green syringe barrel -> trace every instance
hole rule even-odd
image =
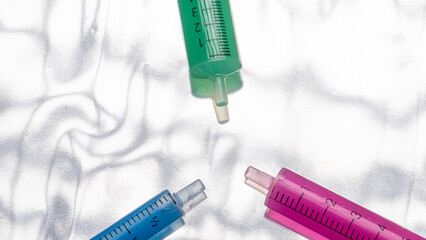
[[[235,91],[243,87],[239,70],[242,66],[239,57],[229,2],[228,0],[178,0],[190,71],[190,78],[192,94],[197,97],[212,97],[219,122],[227,122],[227,116],[222,121],[217,113],[225,111],[227,115],[227,109],[222,109],[228,105],[227,94]]]

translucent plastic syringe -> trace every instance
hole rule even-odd
[[[118,221],[91,239],[92,240],[156,240],[165,238],[185,224],[183,216],[208,197],[204,192],[205,188],[201,180],[197,180],[176,193],[172,193],[167,190],[165,190]]]
[[[268,208],[265,217],[309,239],[318,240],[325,240],[329,239],[336,240],[426,240],[426,239],[394,223],[321,186],[285,168],[282,169],[275,178],[263,172],[252,167],[249,167],[245,174],[246,179],[245,183],[262,193],[266,195],[265,204]]]
[[[242,66],[239,57],[230,8],[228,0],[178,0],[190,71],[190,78],[192,94],[197,97],[206,98],[211,97],[219,123],[225,123],[229,121],[227,93],[235,92],[242,87],[242,83],[240,73]]]

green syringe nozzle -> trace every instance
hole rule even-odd
[[[225,76],[223,75],[215,75],[208,78],[211,80],[213,90],[213,94],[212,98],[214,98],[216,106],[221,107],[228,105],[227,92],[225,80]]]
[[[222,124],[227,123],[229,120],[228,104],[227,93],[226,85],[225,80],[225,76],[223,75],[215,75],[208,78],[211,80],[213,92],[212,98],[214,107],[218,122]]]
[[[215,111],[217,119],[220,124],[224,124],[228,122],[229,120],[229,116],[228,107],[227,105],[221,106],[217,106],[216,101],[215,103],[215,99],[213,96],[212,101],[213,99],[213,104]]]

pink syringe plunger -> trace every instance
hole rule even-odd
[[[268,209],[264,215],[269,219],[309,239],[318,240],[324,240],[328,239],[339,240],[426,240],[426,239],[396,224],[321,186],[285,168],[280,171],[276,178],[252,167],[249,167],[245,174],[246,179],[245,183],[262,193],[266,195],[265,205]]]

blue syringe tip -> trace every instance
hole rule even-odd
[[[182,208],[185,214],[187,213],[196,206],[207,198],[206,194],[204,193],[205,187],[201,180],[198,179],[181,190],[176,193],[176,194],[181,201],[183,205],[183,207]]]

